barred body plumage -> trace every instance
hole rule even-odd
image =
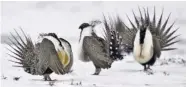
[[[23,67],[25,71],[26,72],[33,75],[42,75],[44,76],[44,80],[51,80],[50,76],[49,75],[53,72],[55,72],[57,74],[65,74],[72,71],[70,71],[73,63],[73,54],[71,48],[71,46],[69,42],[62,38],[58,38],[58,37],[55,33],[41,34],[40,35],[41,39],[39,43],[34,44],[29,36],[25,34],[21,28],[23,34],[24,34],[24,38],[21,37],[19,33],[15,30],[16,34],[17,34],[18,38],[15,38],[15,35],[11,34],[13,38],[13,40],[11,39],[9,39],[13,44],[15,46],[9,45],[12,49],[11,51],[9,48],[9,51],[13,54],[8,54],[12,57],[18,60],[20,62],[15,61],[11,61],[21,65],[17,67]],[[15,42],[13,41],[14,39],[15,41]]]

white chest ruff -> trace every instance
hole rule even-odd
[[[70,48],[67,46],[67,44],[61,41],[62,46],[63,44],[64,49],[59,45],[60,43],[57,39],[51,36],[43,36],[38,38],[40,39],[39,42],[40,42],[45,38],[51,41],[53,44],[58,55],[58,57],[59,59],[60,57],[61,56],[62,57],[61,61],[66,61],[66,59],[64,59],[64,57],[68,58],[66,64],[69,64],[70,60],[70,53],[69,55],[70,51],[69,53]],[[66,66],[68,66],[64,64],[64,68]],[[65,54],[67,54],[67,57],[66,56]],[[59,53],[57,52],[61,52]],[[60,56],[59,55],[59,54],[61,55]]]
[[[86,61],[88,60],[84,58],[84,54],[83,45],[83,41],[85,36],[92,36],[91,32],[92,34],[92,27],[88,27],[84,29],[83,29],[81,37],[79,44],[78,55],[80,60],[82,61]]]
[[[134,42],[134,47],[133,54],[136,61],[142,64],[145,63],[146,63],[152,58],[153,54],[153,41],[152,36],[149,30],[147,28],[144,40],[144,44],[141,45],[139,42],[140,38],[138,37],[140,37],[139,33],[141,32],[139,31],[137,32]]]
[[[55,38],[51,36],[44,36],[39,38],[40,40],[40,42],[45,38],[49,40],[53,43],[54,46],[56,51],[60,51],[64,49],[59,45],[60,42]]]

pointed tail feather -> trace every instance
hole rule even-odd
[[[19,61],[14,61],[10,60],[10,61],[15,63],[20,65],[17,67],[23,67],[26,73],[27,72],[31,74],[36,74],[35,69],[35,67],[33,66],[35,66],[37,62],[36,59],[37,61],[36,53],[34,51],[34,45],[30,37],[26,36],[27,35],[23,32],[22,28],[21,30],[24,35],[24,38],[22,38],[20,34],[15,30],[16,35],[14,35],[11,33],[10,33],[12,38],[10,40],[10,36],[9,39],[12,44],[13,45],[8,44],[8,45],[11,49],[11,50],[7,48],[10,52],[9,54],[8,52],[8,55],[17,60]]]
[[[149,26],[151,32],[153,36],[153,38],[155,38],[159,39],[159,42],[161,46],[160,46],[163,52],[164,51],[173,50],[176,48],[169,48],[169,46],[170,46],[178,42],[179,42],[179,40],[175,40],[180,36],[175,34],[176,33],[178,29],[171,31],[173,26],[175,22],[167,28],[166,28],[171,14],[171,12],[168,16],[165,21],[166,22],[162,22],[163,18],[164,9],[162,9],[162,12],[160,17],[158,21],[158,23],[156,23],[156,16],[155,7],[154,10],[154,15],[152,20],[150,20],[149,15],[148,9],[145,11],[144,9],[144,16],[146,17],[143,17],[141,11],[139,7],[140,18],[141,16],[141,21],[142,25],[141,26],[145,25],[150,26],[150,28]],[[144,22],[145,20],[149,20],[145,22]],[[138,23],[135,24],[138,25]],[[133,26],[132,23],[131,25]]]
[[[117,21],[115,21],[119,23],[123,23],[122,25],[120,24],[118,28],[115,29],[118,30],[119,30],[122,36],[123,41],[122,42],[122,43],[124,46],[125,47],[124,50],[129,50],[129,52],[132,52],[133,48],[133,43],[136,33],[136,29],[139,30],[142,26],[146,28],[150,27],[149,28],[151,33],[152,33],[153,37],[158,39],[161,46],[160,47],[162,48],[159,48],[163,51],[175,50],[175,48],[170,48],[170,46],[178,42],[179,42],[179,40],[175,40],[181,35],[176,35],[176,33],[178,29],[174,30],[172,28],[175,23],[174,21],[168,28],[166,28],[171,14],[166,18],[165,22],[161,21],[163,20],[163,17],[164,9],[162,9],[162,12],[159,19],[157,20],[156,19],[156,15],[155,6],[154,8],[154,12],[152,20],[150,18],[149,11],[148,13],[148,8],[146,9],[144,9],[144,14],[142,14],[142,12],[140,8],[138,6],[139,14],[140,14],[139,17],[140,18],[139,20],[132,9],[132,11],[135,22],[133,23],[129,17],[127,16],[129,22],[132,27],[130,28],[123,22],[122,22],[121,18],[118,17]],[[157,23],[155,22],[157,21]]]
[[[123,59],[123,55],[121,53],[121,48],[120,50],[121,46],[121,40],[122,40],[120,36],[118,31],[115,29],[121,26],[117,26],[123,24],[121,23],[122,22],[118,23],[115,21],[113,21],[111,17],[109,17],[110,21],[108,23],[108,21],[104,16],[104,29],[105,39],[107,43],[107,47],[108,51],[109,54],[111,59],[114,60],[119,60],[117,59],[121,60]]]

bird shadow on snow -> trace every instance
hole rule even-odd
[[[56,84],[57,82],[57,84],[60,83],[60,84],[63,83],[61,84],[72,85],[81,86],[82,84],[82,80],[75,79],[71,79],[63,80],[55,79],[51,81],[46,81],[43,79],[30,79],[30,81],[44,82],[48,84],[45,85],[55,86]]]
[[[143,70],[139,70],[129,69],[121,69],[123,70],[119,70],[119,72],[130,72],[128,73],[135,72],[133,73],[138,72],[143,72]]]
[[[66,80],[53,79],[51,82],[67,82],[72,81],[72,79]],[[41,81],[44,81],[45,83],[45,80],[43,79],[29,79],[32,81],[39,81],[37,82]],[[48,82],[50,82],[49,80]],[[48,81],[46,81],[46,82],[47,82]]]
[[[79,81],[83,81],[81,79],[75,78],[74,79],[70,78],[68,79],[62,79],[64,80],[58,79],[53,79],[50,81],[46,81],[43,79],[28,79],[31,81],[36,81],[41,82],[39,81],[44,82],[68,82]]]

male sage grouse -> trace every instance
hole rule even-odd
[[[15,67],[20,67],[24,68],[24,71],[30,74],[35,75],[42,75],[44,76],[44,80],[50,81],[51,79],[49,75],[53,72],[54,72],[57,74],[64,74],[70,72],[73,62],[73,54],[72,52],[70,43],[66,40],[62,38],[58,38],[58,37],[55,33],[41,34],[40,35],[40,41],[38,41],[35,45],[32,41],[31,38],[22,31],[23,35],[24,34],[23,38],[15,29],[15,31],[17,35],[14,35],[11,33],[13,39],[9,39],[13,44],[13,46],[9,44],[9,46],[13,49],[11,50],[9,49],[10,53],[11,52],[10,56],[18,60],[16,61],[11,61],[21,65]]]
[[[87,62],[92,61],[95,67],[95,73],[92,75],[99,75],[100,71],[101,73],[101,68],[105,69],[106,68],[110,68],[114,60],[119,60],[123,59],[123,55],[121,53],[120,46],[121,38],[119,38],[119,35],[114,26],[111,26],[111,23],[108,23],[108,22],[105,18],[103,23],[100,21],[93,21],[90,23],[82,23],[79,27],[79,29],[81,29],[79,42],[80,44],[80,60],[84,61],[82,62]],[[103,29],[104,31],[103,37],[100,36],[99,37],[97,33],[96,35],[95,28],[98,28],[99,30]],[[101,27],[96,27],[99,25],[104,25]]]
[[[152,66],[155,63],[156,59],[160,57],[161,53],[161,51],[166,51],[173,50],[177,49],[169,47],[175,43],[179,42],[179,40],[176,40],[179,35],[175,35],[175,32],[178,30],[171,30],[174,24],[174,23],[172,24],[168,27],[166,26],[168,22],[170,15],[167,18],[163,24],[162,25],[163,11],[157,23],[156,22],[156,15],[155,10],[154,8],[153,20],[150,20],[148,9],[144,9],[144,14],[143,16],[139,7],[140,18],[139,16],[139,20],[133,11],[134,20],[135,18],[135,23],[134,23],[130,20],[128,16],[127,16],[132,28],[130,28],[124,24],[124,22],[118,16],[118,24],[120,24],[120,28],[117,28],[121,35],[123,40],[123,44],[125,45],[125,49],[124,50],[128,52],[133,52],[133,55],[136,61],[140,63],[140,64],[144,66],[144,71],[149,70],[151,65]]]

